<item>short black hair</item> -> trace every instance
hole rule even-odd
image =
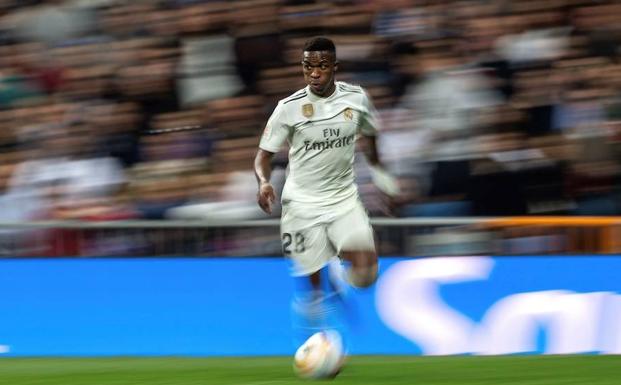
[[[330,39],[326,37],[320,37],[315,37],[308,40],[305,44],[303,50],[304,52],[319,51],[328,51],[332,53],[336,54],[336,50],[334,42]]]

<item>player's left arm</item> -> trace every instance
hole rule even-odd
[[[378,113],[367,94],[364,92],[364,97],[362,102],[363,110],[359,128],[362,150],[366,157],[370,166],[371,175],[373,183],[384,193],[392,197],[396,196],[400,193],[400,189],[396,179],[386,171],[386,169],[382,163],[380,157],[377,144],[377,138],[379,122]]]
[[[383,167],[382,165],[377,147],[377,139],[376,135],[366,135],[362,134],[360,138],[361,144],[361,148],[370,166]]]

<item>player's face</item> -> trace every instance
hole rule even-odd
[[[312,92],[319,96],[327,96],[331,95],[335,88],[334,80],[334,76],[338,66],[336,59],[334,54],[328,51],[304,51],[302,64],[304,77],[305,81],[309,86]]]

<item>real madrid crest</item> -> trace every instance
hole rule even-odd
[[[349,108],[348,108],[344,110],[344,116],[346,120],[352,120],[353,118],[353,111]]]
[[[310,104],[304,104],[302,107],[302,112],[305,117],[308,118],[312,117],[314,113],[314,109],[312,104],[308,103]]]

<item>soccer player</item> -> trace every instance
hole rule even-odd
[[[353,166],[356,139],[365,140],[366,155],[371,166],[373,181],[385,192],[394,193],[397,185],[380,166],[376,146],[377,113],[363,88],[335,80],[338,64],[334,42],[327,38],[317,37],[307,41],[303,49],[302,70],[307,86],[280,101],[266,124],[254,163],[254,167],[258,183],[258,204],[267,213],[271,213],[276,196],[270,181],[272,158],[281,148],[285,141],[289,142],[289,170],[282,194],[281,235],[284,254],[292,259],[293,265],[292,276],[306,279],[318,293],[322,285],[322,271],[337,255],[348,264],[347,279],[353,287],[364,288],[374,284],[378,273],[378,263],[373,233],[366,210],[361,203],[354,180]],[[310,298],[311,303],[319,298]]]

